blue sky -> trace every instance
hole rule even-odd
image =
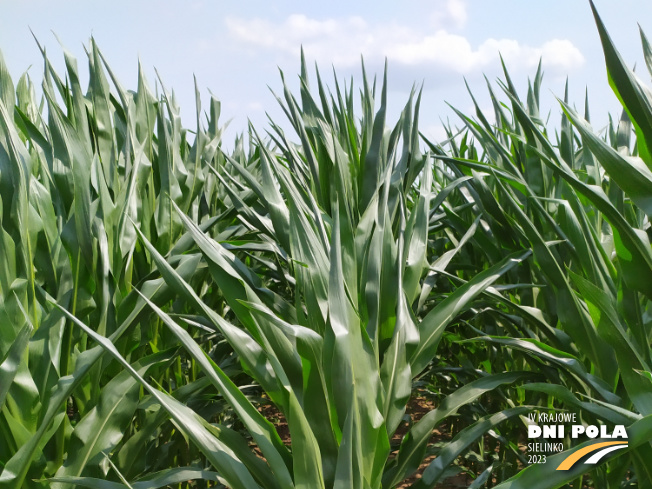
[[[62,53],[52,31],[85,67],[83,46],[92,34],[124,86],[135,88],[139,57],[153,87],[155,66],[167,88],[174,88],[185,124],[194,125],[193,73],[205,98],[209,90],[222,101],[223,120],[233,119],[227,138],[247,127],[247,117],[260,128],[266,124],[266,111],[277,121],[284,117],[268,87],[280,92],[281,85],[278,68],[283,70],[291,86],[295,86],[299,66],[299,48],[303,44],[309,63],[316,61],[328,81],[333,65],[340,77],[360,79],[360,54],[364,55],[368,71],[380,74],[386,57],[389,64],[390,117],[396,118],[414,82],[424,82],[421,128],[432,137],[442,136],[441,119],[456,120],[445,101],[464,111],[470,111],[470,99],[463,85],[465,77],[483,107],[489,108],[482,75],[493,81],[500,75],[499,51],[524,96],[529,76],[533,76],[540,56],[544,67],[543,103],[557,120],[559,111],[553,95],[562,96],[566,75],[570,80],[570,100],[581,107],[588,86],[592,117],[596,127],[605,123],[607,112],[616,113],[619,107],[607,84],[599,40],[587,0],[407,0],[402,3],[383,1],[359,1],[303,2],[250,0],[245,2],[194,0],[124,1],[102,2],[70,0],[0,0],[0,47],[14,79],[28,69],[33,79],[39,81],[43,63],[30,31],[30,27],[56,63],[62,67]],[[637,23],[652,37],[652,2],[645,0],[596,0],[596,5],[626,62],[638,65],[639,76],[649,80],[643,61]]]

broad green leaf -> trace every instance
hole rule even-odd
[[[652,214],[652,172],[639,157],[622,155],[606,144],[574,110],[566,104],[560,101],[565,112],[582,136],[585,145],[591,152],[613,180],[636,204],[642,210],[650,217]]]
[[[128,373],[123,371],[103,386],[97,405],[85,416],[79,421],[71,435],[71,440],[68,446],[69,455],[64,464],[57,472],[56,477],[75,477],[80,476],[88,465],[98,465],[103,459],[103,454],[109,453],[118,445],[131,421],[138,404],[138,382]],[[173,359],[173,352],[161,352],[144,358],[133,364],[134,369],[142,376],[151,368]],[[57,488],[63,487],[55,483],[52,487]]]
[[[229,485],[235,489],[260,488],[249,471],[233,450],[218,437],[214,429],[210,429],[210,425],[195,412],[166,393],[156,389],[144,380],[138,373],[120,354],[110,340],[99,335],[68,312],[62,309],[66,316],[91,337],[110,355],[116,360],[167,410],[178,426],[190,440],[197,445],[211,463],[222,475]]]
[[[512,372],[485,376],[471,382],[460,388],[445,398],[441,405],[428,413],[413,426],[403,440],[395,463],[384,473],[382,488],[389,488],[393,487],[417,469],[425,455],[425,451],[433,429],[449,416],[455,414],[459,408],[475,401],[484,394],[506,384],[512,384],[531,375],[523,372]]]
[[[528,407],[516,407],[499,412],[482,418],[470,426],[461,431],[458,435],[445,446],[434,461],[429,464],[424,471],[421,478],[416,483],[411,486],[415,489],[420,489],[433,488],[439,480],[447,467],[451,463],[478,438],[482,436],[490,429],[503,422],[508,420],[513,417],[527,413],[531,409]]]
[[[16,338],[12,343],[9,350],[0,363],[0,406],[4,405],[5,399],[12,383],[18,371],[22,357],[24,356],[33,328],[30,324],[25,324]]]
[[[253,437],[268,463],[275,476],[274,482],[281,488],[291,488],[293,485],[289,470],[291,466],[291,458],[271,422],[265,419],[238,388],[219,367],[211,359],[192,338],[191,336],[164,312],[144,296],[149,305],[171,330],[198,364],[214,385],[233,407],[242,422]]]
[[[153,474],[147,478],[129,483],[133,489],[157,489],[192,480],[213,481],[223,481],[216,472],[187,467],[181,467],[167,469]],[[124,484],[90,477],[54,477],[47,480],[56,483],[76,484],[76,486],[85,487],[92,489],[124,489],[128,486]]]
[[[489,286],[493,284],[500,276],[527,258],[531,254],[530,250],[512,254],[490,268],[480,273],[463,285],[428,313],[418,326],[420,337],[419,344],[412,354],[410,361],[412,368],[412,375],[415,376],[423,370],[434,356],[440,339],[443,332],[450,322],[462,311],[481,293]]]

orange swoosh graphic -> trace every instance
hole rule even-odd
[[[577,451],[570,455],[558,466],[556,470],[568,470],[580,459],[585,455],[592,452],[604,447],[615,445],[620,445],[627,444],[627,442],[618,441],[620,442],[603,442],[590,445],[582,449]]]

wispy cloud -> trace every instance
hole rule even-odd
[[[489,66],[495,66],[500,53],[512,69],[532,69],[542,57],[545,68],[555,74],[566,74],[584,63],[584,57],[580,51],[570,40],[552,39],[538,46],[530,46],[513,39],[487,39],[474,46],[463,34],[454,32],[466,25],[468,15],[465,0],[440,0],[435,3],[439,6],[430,16],[430,27],[416,28],[395,22],[371,22],[359,16],[322,19],[313,18],[303,14],[292,14],[279,23],[259,18],[249,19],[230,17],[225,20],[228,32],[234,42],[251,49],[289,55],[296,59],[302,45],[307,55],[320,63],[333,64],[338,67],[350,67],[358,64],[362,54],[368,62],[382,61],[385,57],[393,64],[430,69],[442,70],[449,74],[469,75],[482,72]]]
[[[461,28],[465,26],[468,19],[467,6],[466,2],[463,0],[436,0],[432,3],[433,11],[430,17],[433,27],[438,28]]]

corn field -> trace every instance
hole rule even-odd
[[[387,118],[387,70],[379,81],[362,71],[362,86],[340,81],[330,87],[302,61],[298,94],[286,88],[277,96],[290,124],[253,128],[224,150],[219,100],[211,98],[203,108],[197,91],[195,128],[183,127],[174,95],[159,81],[153,91],[141,70],[136,91],[123,88],[93,40],[87,48],[88,88],[82,88],[77,61],[65,51],[65,73],[56,72],[43,49],[44,69],[40,88],[25,74],[15,84],[0,56],[0,489],[69,488],[391,489],[396,488],[652,488],[652,225],[652,90],[625,65],[594,8],[610,83],[624,110],[602,131],[591,128],[588,100],[580,112],[567,98],[559,101],[561,124],[547,125],[540,114],[541,67],[521,98],[505,67],[503,80],[488,86],[494,113],[484,114],[470,91],[476,113],[462,114],[445,141],[430,141],[419,132],[420,90],[414,89],[396,122]],[[595,463],[576,463],[568,470],[555,470],[573,452],[596,440],[562,436],[563,451],[547,454],[545,463],[534,463],[527,451],[528,433],[535,412],[574,414],[581,426],[626,427],[628,445]],[[640,34],[647,67],[652,75],[652,45]]]

